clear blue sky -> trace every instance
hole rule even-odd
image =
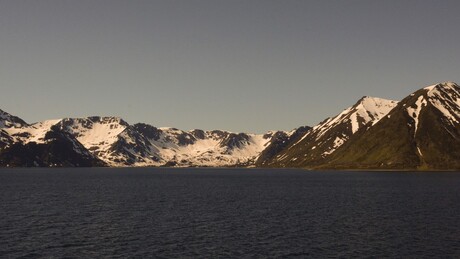
[[[162,1],[108,0],[54,0],[0,0],[0,108],[31,122],[54,118],[99,115],[114,115],[122,117],[131,123],[143,122],[158,126],[172,126],[186,130],[195,128],[253,132],[263,132],[274,129],[287,130],[303,125],[313,125],[351,105],[364,95],[398,100],[421,87],[441,81],[460,81],[460,1],[388,0],[338,1],[252,0],[166,0]]]

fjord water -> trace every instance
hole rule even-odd
[[[122,169],[100,168],[78,169],[1,169],[0,177],[0,255],[5,258],[28,257],[110,257],[165,257],[169,258],[186,257],[354,257],[365,255],[399,257],[460,257],[460,173],[426,172],[421,173],[397,172],[319,172],[296,170],[264,169],[204,169],[128,168]]]

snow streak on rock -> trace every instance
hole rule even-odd
[[[459,124],[460,118],[460,87],[456,83],[450,82],[445,82],[425,88],[427,92],[428,99],[431,104],[442,113],[445,118],[453,125]]]
[[[420,111],[421,111],[423,107],[427,105],[427,102],[423,95],[422,95],[420,96],[419,96],[415,104],[415,107],[408,107],[407,109],[408,115],[414,119],[415,127],[414,131],[414,135],[415,137],[418,128]]]
[[[316,141],[321,140],[327,133],[335,130],[341,126],[343,132],[334,137],[333,145],[326,151],[322,154],[326,155],[330,154],[348,140],[350,136],[354,134],[364,126],[371,126],[375,124],[391,111],[396,106],[398,102],[374,97],[363,97],[353,106],[346,109],[335,117],[330,118],[314,127],[311,131],[304,135],[298,142],[293,145],[294,146],[310,136],[314,136]],[[322,143],[326,143],[328,139],[323,139]],[[345,131],[344,128],[350,129]]]

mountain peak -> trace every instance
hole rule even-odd
[[[352,132],[354,133],[360,128],[361,124],[366,124],[372,121],[372,125],[378,122],[382,118],[386,115],[396,106],[398,102],[396,101],[379,98],[367,96],[364,96],[351,108],[350,119],[352,123]],[[357,117],[361,118],[358,121]],[[360,124],[359,121],[363,121]]]
[[[73,126],[80,125],[85,128],[91,128],[95,126],[96,125],[107,125],[113,128],[115,127],[118,128],[118,127],[125,128],[129,126],[129,124],[121,118],[120,117],[108,116],[90,116],[90,117],[68,118],[61,119],[63,126]]]
[[[388,113],[391,109],[395,107],[398,102],[397,101],[389,100],[381,98],[366,96],[364,96],[356,103],[354,107],[363,109],[368,112],[373,114],[377,114],[384,113],[384,115]]]
[[[444,82],[438,84],[427,87],[424,88],[426,94],[419,96],[417,101],[420,105],[419,106],[427,103],[431,103],[435,108],[439,110],[444,117],[448,119],[452,123],[457,125],[460,121],[460,86],[453,82]]]
[[[381,99],[380,98],[368,96],[364,96],[360,98],[357,103],[359,103],[363,102],[367,100],[377,99]]]
[[[27,123],[21,119],[6,112],[0,109],[0,128],[19,128],[27,125]]]
[[[442,82],[437,84],[425,87],[424,89],[430,91],[428,92],[435,90],[445,90],[450,89],[459,88],[459,85],[456,83],[452,81],[445,81],[447,82]]]
[[[108,124],[109,123],[115,123],[120,124],[124,126],[128,126],[128,123],[121,118],[122,117],[110,116],[101,116],[103,117],[97,116],[90,116],[92,117],[88,117],[87,119],[93,122]]]

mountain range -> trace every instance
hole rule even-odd
[[[130,124],[118,117],[104,117],[68,118],[39,122],[30,124],[15,116],[0,110],[0,166],[6,167],[25,166],[61,167],[74,166],[109,166],[114,167],[137,166],[214,167],[291,167],[313,169],[449,170],[460,169],[460,87],[454,82],[445,82],[420,89],[398,102],[374,97],[363,97],[355,104],[341,112],[336,116],[326,119],[314,127],[302,126],[288,132],[282,131],[271,131],[264,134],[234,133],[221,130],[206,131],[198,129],[187,131],[174,128],[158,128],[144,123]]]

